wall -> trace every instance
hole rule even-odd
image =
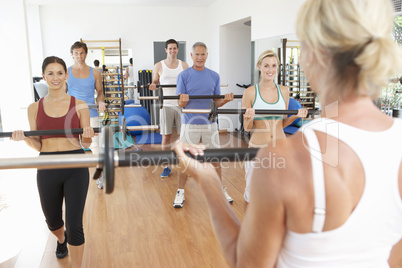
[[[104,6],[80,6],[78,10],[76,6],[62,6],[62,13],[59,6],[40,6],[41,26],[45,56],[52,55],[57,55],[65,59],[67,64],[71,65],[73,61],[69,52],[69,48],[73,43],[81,38],[89,40],[102,40],[122,38],[122,48],[127,49],[132,49],[135,70],[142,69],[153,69],[153,41],[165,41],[171,38],[182,41],[186,41],[188,54],[193,43],[204,40],[207,35],[207,31],[203,25],[205,13],[205,8],[173,7],[175,8],[163,7]]]
[[[209,50],[209,59],[206,66],[219,71],[219,27],[226,24],[248,17],[252,18],[251,39],[254,40],[286,34],[294,33],[294,23],[298,8],[303,1],[297,0],[276,0],[272,1],[254,0],[243,1],[239,0],[220,0],[206,7],[145,7],[123,6],[87,6],[81,5],[78,9],[74,6],[40,6],[40,16],[45,56],[52,54],[59,55],[67,60],[68,65],[72,63],[68,50],[70,45],[81,37],[85,39],[115,39],[122,36],[123,48],[132,49],[135,65],[142,69],[152,69],[153,41],[164,41],[171,38],[187,42],[187,48],[188,56],[192,45],[195,41],[203,41],[207,43]]]
[[[28,5],[27,11],[28,23],[20,16],[13,15],[14,11],[8,12],[9,8],[2,9],[1,23],[7,25],[3,40],[13,40],[13,53],[9,55],[4,55],[3,62],[12,62],[10,66],[5,67],[5,80],[12,80],[14,75],[7,72],[19,70],[19,81],[26,81],[18,84],[18,91],[11,95],[19,100],[2,104],[2,110],[9,106],[16,107],[16,102],[20,103],[20,96],[27,96],[32,102],[31,89],[31,76],[41,76],[40,66],[42,59],[47,56],[54,55],[62,57],[69,66],[73,63],[69,50],[71,44],[80,38],[89,39],[115,39],[121,37],[123,48],[132,50],[134,61],[134,68],[139,69],[153,69],[153,42],[166,40],[172,38],[182,41],[186,41],[187,58],[190,65],[192,64],[189,55],[193,43],[197,41],[204,41],[208,45],[209,51],[207,67],[219,72],[224,70],[220,66],[220,26],[228,24],[248,17],[252,18],[251,39],[255,40],[294,32],[294,23],[296,11],[303,1],[297,0],[274,0],[270,1],[258,0],[219,0],[206,7],[151,7],[84,5],[59,5],[35,6]],[[4,125],[27,118],[25,114],[23,118],[3,119]],[[10,0],[1,0],[2,5],[6,4],[13,5]],[[10,51],[9,46],[5,45],[4,51]],[[26,48],[26,44],[30,45],[30,52]],[[17,68],[8,68],[15,64]],[[21,64],[25,70],[21,73]],[[24,4],[24,0],[17,0]],[[29,34],[29,40],[25,37]]]
[[[263,0],[250,0],[246,1],[240,0],[220,0],[215,3],[207,7],[208,18],[214,18],[206,21],[210,30],[208,43],[209,41],[211,48],[219,47],[219,26],[227,24],[250,16],[252,21],[251,32],[251,40],[255,40],[277,36],[287,34],[294,33],[294,27],[297,11],[304,1],[305,0],[273,0],[269,1]],[[219,69],[219,58],[212,58],[212,68]]]
[[[41,30],[41,26],[39,10],[39,6],[35,5],[26,5],[27,12],[27,19],[28,33],[30,49],[30,56],[32,73],[35,74],[32,76],[41,76],[41,66],[44,58],[43,55],[43,47]]]
[[[24,0],[0,0],[0,41],[0,51],[2,51],[0,70],[0,79],[1,83],[0,92],[0,106],[3,128],[4,131],[10,131],[16,129],[29,129],[26,109],[33,99],[33,89],[30,66],[30,58],[28,37],[26,29],[27,25],[26,13]]]

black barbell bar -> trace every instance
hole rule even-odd
[[[83,134],[83,128],[78,128],[74,129],[60,129],[42,130],[24,131],[24,135],[27,137],[32,136],[47,136],[62,135],[66,135]],[[0,132],[0,138],[12,137],[12,132]],[[93,128],[93,129],[95,133],[100,133],[102,128],[98,127]],[[120,131],[120,126],[115,126],[117,127],[111,127],[114,132]]]
[[[31,136],[45,136],[66,135],[83,134],[83,128],[77,128],[75,129],[58,129],[42,130],[24,131],[24,136],[28,137]],[[143,126],[133,127],[127,127],[125,118],[123,116],[122,125],[120,126],[111,126],[110,129],[114,132],[118,132],[122,131],[123,136],[123,140],[126,141],[127,139],[127,131],[143,130]],[[0,132],[0,138],[8,138],[12,137],[12,132]],[[93,129],[95,133],[99,133],[102,131],[103,127],[94,127]],[[154,127],[150,129],[154,131]]]
[[[119,152],[114,150],[113,141],[113,131],[111,127],[107,126],[101,129],[104,143],[98,155],[86,154],[79,155],[75,154],[69,154],[46,156],[42,156],[26,158],[0,158],[0,169],[19,169],[26,168],[49,169],[69,168],[92,167],[96,167],[102,169],[104,173],[105,185],[105,192],[109,194],[113,192],[115,183],[115,176],[114,171],[116,167],[150,166],[151,165],[170,165],[178,163],[178,159],[174,151],[123,151]],[[229,149],[208,149],[204,151],[204,155],[194,156],[187,152],[185,154],[202,162],[217,162],[250,161],[255,158],[259,148],[231,148]]]
[[[174,88],[178,86],[175,84],[163,84],[165,85],[161,84],[163,85],[155,85],[159,88]],[[146,88],[150,86],[150,84],[146,84],[148,85],[141,85],[142,88]],[[228,87],[228,84],[220,84],[220,87]]]
[[[182,109],[182,113],[203,113],[210,114],[208,118],[211,122],[215,122],[216,116],[219,114],[244,114],[246,111],[246,109],[217,109],[215,101],[211,101],[210,105],[210,109]],[[296,115],[298,114],[298,110],[268,110],[256,109],[254,114],[273,115]],[[308,110],[308,115],[315,114],[319,113],[319,110],[315,110],[311,109],[312,110]]]
[[[173,96],[164,96],[163,91],[159,86],[158,92],[158,96],[141,96],[140,95],[139,100],[156,100],[158,103],[160,109],[164,108],[163,107],[164,100],[177,100],[181,97],[177,95]],[[224,99],[226,95],[189,95],[189,99]],[[236,99],[240,99],[244,96],[242,95],[234,95],[235,100]]]

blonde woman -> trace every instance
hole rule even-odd
[[[249,147],[254,147],[261,148],[269,146],[274,147],[276,146],[275,140],[286,138],[283,128],[289,125],[298,118],[303,118],[307,116],[307,109],[299,109],[298,114],[288,117],[281,115],[255,115],[255,109],[266,110],[287,110],[289,103],[289,88],[275,83],[275,79],[280,63],[277,54],[270,50],[266,50],[260,55],[257,62],[257,67],[261,74],[259,83],[246,89],[242,99],[242,106],[247,109],[242,119],[245,131],[251,131],[251,137],[249,143]],[[252,172],[255,162],[249,161],[245,163],[245,171],[246,187],[244,195],[245,201],[249,203],[250,187],[250,183]],[[281,159],[277,159],[274,165],[283,165]]]
[[[227,202],[222,191],[219,177],[209,163],[201,164],[186,156],[183,151],[188,150],[193,154],[202,154],[202,149],[180,144],[175,149],[180,158],[180,164],[184,171],[198,182],[206,198],[216,236],[227,262],[232,267],[400,267],[402,260],[402,125],[401,119],[394,119],[382,113],[372,102],[394,73],[401,70],[402,53],[391,37],[393,13],[390,0],[305,0],[296,20],[296,32],[301,42],[300,63],[312,87],[320,96],[322,118],[314,120],[290,138],[277,140],[277,146],[260,149],[255,162],[260,163],[272,153],[286,160],[286,168],[267,168],[257,164],[253,171],[250,190],[250,202],[241,223]]]

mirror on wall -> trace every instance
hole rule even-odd
[[[260,54],[267,50],[271,50],[278,54],[281,64],[276,77],[276,83],[283,85],[289,88],[289,96],[298,101],[301,106],[308,109],[315,109],[319,108],[319,100],[317,96],[313,91],[299,64],[300,50],[300,43],[295,33],[267,38],[254,40],[254,56],[252,68],[252,80],[254,83],[258,83],[260,79],[260,73],[256,65]]]
[[[101,68],[104,63],[107,66],[120,67],[120,57],[119,50],[117,49],[105,49],[104,52],[104,57],[101,49],[89,49],[87,55],[86,62],[89,66],[94,67],[94,61],[99,59]],[[132,54],[132,49],[122,49],[122,58],[123,72],[128,65],[129,67],[129,59],[133,57]]]
[[[270,49],[274,51],[277,55],[279,51],[282,47],[282,38],[286,38],[290,40],[297,40],[297,38],[296,34],[286,34],[288,35],[283,35],[266,38],[260,39],[253,41],[254,43],[253,47],[254,51],[254,57],[252,60],[252,80],[255,84],[259,82],[259,71],[257,67],[256,66],[258,59],[259,55],[263,52]],[[288,57],[287,62],[291,61]],[[290,53],[289,56],[290,58]]]

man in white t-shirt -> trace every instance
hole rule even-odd
[[[177,58],[178,50],[178,42],[173,39],[168,39],[165,44],[165,50],[167,54],[167,58],[155,64],[153,72],[153,80],[149,87],[150,90],[156,90],[158,85],[176,84],[178,74],[189,67],[187,63],[182,61]],[[181,109],[178,105],[177,100],[164,100],[163,107],[160,111],[160,132],[162,136],[162,149],[170,147],[171,142],[171,137],[173,130],[173,125],[175,125],[177,133],[180,134],[181,118]],[[163,88],[163,92],[164,96],[176,95],[176,88]],[[167,177],[171,171],[169,167],[166,167],[160,177]]]

